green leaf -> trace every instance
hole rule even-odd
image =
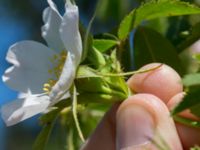
[[[187,40],[185,40],[179,45],[178,46],[179,52],[183,51],[184,50],[190,46],[195,42],[198,40],[199,40],[200,36],[200,22],[198,23],[192,27],[191,31],[189,32],[189,36],[185,39]]]
[[[149,2],[142,5],[138,8],[133,10],[123,19],[118,30],[118,36],[121,40],[125,39],[128,35],[130,31],[140,24],[141,24],[142,21],[145,21],[157,18],[164,17],[176,16],[183,15],[197,14],[200,13],[200,8],[197,7],[188,3],[179,1],[180,0],[153,0]]]
[[[162,35],[155,31],[151,29],[143,27],[139,27],[136,32],[135,34],[134,43],[134,58],[136,70],[146,64],[153,62],[159,62],[167,64],[172,67],[181,74],[184,72],[175,49],[173,45],[165,38]]]
[[[185,76],[184,76],[183,80],[183,84],[187,87],[194,86],[198,86],[199,85],[200,87],[200,73],[195,73],[193,74],[189,74]]]
[[[184,97],[183,101],[180,102],[175,108],[172,112],[172,115],[174,115],[186,109],[190,109],[191,113],[199,117],[200,117],[200,100],[199,102],[200,96],[200,73],[193,73],[195,74],[190,74],[186,75],[183,79],[183,83],[187,90],[187,94]]]
[[[131,47],[129,39],[124,40],[126,41],[121,42],[119,48],[118,46],[117,53],[118,59],[123,69],[124,72],[125,70],[125,72],[133,70],[134,66],[133,62],[132,49],[132,45]]]
[[[200,117],[200,104],[198,104],[196,105],[191,108],[190,109],[192,114],[197,115],[195,116]]]
[[[87,30],[86,31],[83,27],[79,26],[82,28],[80,28],[82,32],[80,32],[84,35],[82,35],[82,39],[84,39],[83,44],[83,49],[81,61],[82,63],[86,58],[88,53],[92,47],[92,43],[93,37],[90,33],[90,27],[92,26],[88,26]]]
[[[131,13],[124,18],[120,24],[118,31],[118,36],[120,40],[124,40],[129,34],[132,30],[133,29],[135,28],[134,22],[135,22],[136,11],[135,8],[132,12],[131,10]]]
[[[146,26],[153,29],[157,31],[163,35],[165,35],[166,34],[168,29],[170,25],[168,18],[157,18],[152,20],[148,22],[146,22],[148,23],[144,25]]]
[[[90,21],[89,22],[88,26],[85,33],[83,45],[82,62],[85,58],[86,58],[88,53],[91,48],[92,50],[92,42],[93,38],[92,34],[90,34],[93,23],[97,14],[97,10],[99,3],[98,2],[94,13]]]
[[[45,125],[40,133],[37,138],[34,144],[32,149],[35,150],[44,150],[47,143],[52,130],[55,120],[54,121],[54,122],[50,122]]]
[[[105,52],[110,49],[117,45],[119,43],[117,41],[108,39],[94,39],[93,42],[93,46],[98,50],[103,53],[104,52]]]
[[[181,117],[177,115],[176,115],[172,117],[174,118],[174,120],[182,124],[192,127],[196,128],[200,128],[200,122],[198,121],[192,120],[187,118]]]

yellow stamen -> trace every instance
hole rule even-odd
[[[65,50],[62,51],[58,54],[54,55],[50,60],[50,62],[57,64],[52,68],[49,71],[48,69],[48,73],[56,77],[54,78],[56,79],[49,79],[43,86],[43,91],[47,93],[49,93],[54,85],[55,85],[60,76],[61,75],[64,64],[67,57],[67,54]]]

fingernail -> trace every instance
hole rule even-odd
[[[127,106],[126,108],[122,108],[117,114],[117,142],[117,150],[125,149],[129,147],[134,147],[140,145],[147,144],[152,138],[154,134],[155,125],[154,120],[151,114],[141,106]]]

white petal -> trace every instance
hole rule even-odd
[[[69,91],[66,93],[65,93],[61,99],[67,99],[71,97]]]
[[[76,64],[76,66],[80,63],[82,52],[82,44],[81,37],[79,31],[79,15],[78,8],[77,6],[70,3],[70,1],[67,1],[65,8],[66,8],[66,11],[63,17],[63,20],[60,29],[61,40],[62,39],[65,46],[68,51],[70,51],[71,54]]]
[[[31,91],[29,90],[28,89],[27,93],[18,92],[17,98],[20,99],[28,97],[32,95]]]
[[[66,93],[72,84],[75,77],[76,66],[75,65],[69,52],[68,55],[68,56],[65,63],[61,74],[59,79],[56,84],[52,87],[52,89],[50,93],[50,100],[52,101],[51,105],[52,105],[58,102]]]
[[[43,89],[43,84],[47,82],[48,78],[49,79],[54,77],[50,74],[48,72],[51,67],[52,69],[54,64],[49,60],[56,54],[56,53],[42,44],[36,42],[30,41],[24,41],[17,43],[10,47],[6,57],[7,61],[14,65],[12,66],[6,70],[4,75],[3,76],[3,80],[8,86],[17,91],[25,93],[30,92],[33,94],[37,94],[43,92],[42,87]]]
[[[56,4],[51,0],[47,0],[48,3],[51,8],[52,9],[59,14],[59,12],[58,12]]]
[[[61,24],[62,18],[59,13],[50,7],[49,7],[45,9],[43,13],[43,17],[44,25],[42,27],[42,35],[44,39],[45,39],[48,44],[48,46],[57,51],[61,51],[64,50],[64,46],[60,37],[59,29]]]
[[[49,97],[47,96],[43,96],[39,97],[35,96],[31,96],[23,99],[18,99],[10,103],[3,106],[2,107],[1,109],[2,117],[7,126],[10,126],[18,123],[24,120],[42,112],[46,111],[49,105]]]

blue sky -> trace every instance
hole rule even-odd
[[[14,44],[16,42],[21,40],[26,39],[29,37],[28,33],[29,33],[25,23],[21,21],[19,20],[21,19],[16,18],[10,14],[9,13],[9,12],[4,6],[0,7],[0,52],[0,76],[2,76],[2,75],[6,68],[8,68],[9,64],[6,62],[5,57],[8,49],[10,45]],[[1,77],[0,79],[0,105],[4,104],[16,98],[17,93],[8,88],[5,84],[3,84]],[[6,128],[4,123],[3,123],[1,117],[0,119],[0,149],[4,150],[5,136]]]

